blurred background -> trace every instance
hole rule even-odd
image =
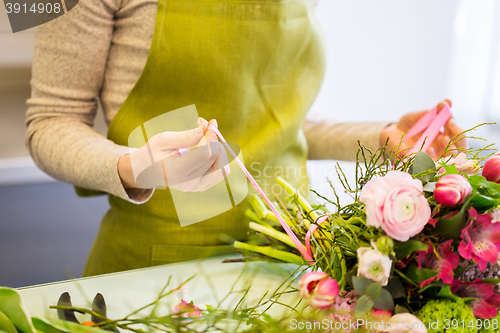
[[[404,113],[431,108],[445,97],[454,101],[452,110],[458,124],[465,129],[484,122],[499,122],[500,115],[500,2],[495,0],[472,1],[468,0],[319,0],[316,12],[323,27],[328,49],[328,63],[327,74],[320,94],[308,117],[318,119],[330,118],[340,122],[361,121],[397,121]],[[33,29],[15,34],[11,32],[4,6],[0,6],[0,285],[15,287],[44,283],[81,275],[86,258],[99,227],[100,220],[108,206],[106,197],[78,198],[71,185],[56,181],[45,175],[34,165],[24,144],[26,100],[30,95],[30,79],[33,39]],[[307,164],[313,187],[327,196],[332,194],[325,182],[327,176],[335,182],[334,161],[315,161]],[[491,143],[500,142],[500,126],[490,125],[478,129],[473,135],[486,138]],[[99,112],[95,128],[102,133],[106,133],[103,115]],[[340,162],[347,174],[353,171],[352,163]],[[470,141],[473,146],[484,146],[484,142]]]

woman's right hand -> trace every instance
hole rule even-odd
[[[149,140],[146,145],[135,151],[121,157],[118,163],[118,171],[125,189],[136,188],[148,189],[160,186],[167,186],[185,192],[193,192],[204,191],[218,183],[230,173],[226,152],[213,130],[207,130],[209,124],[218,125],[214,119],[209,122],[202,118],[198,118],[198,128],[182,132],[164,132],[156,135]],[[196,147],[184,154],[179,153],[178,149],[182,149]]]

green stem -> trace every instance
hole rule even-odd
[[[246,216],[251,220],[260,224],[267,227],[272,228],[272,226],[258,217],[251,209],[247,209],[245,212],[245,216]]]
[[[302,265],[304,262],[302,258],[292,253],[284,251],[277,250],[269,246],[261,246],[251,245],[243,242],[235,241],[232,245],[237,249],[254,252],[262,254],[280,260],[298,265]]]
[[[300,192],[284,179],[282,177],[278,177],[277,179],[277,183],[281,185],[286,191],[288,193],[292,195],[295,195],[299,204],[307,213],[314,220],[316,220],[319,216],[314,210],[314,209],[309,203],[300,193]]]
[[[292,241],[288,235],[280,232],[275,229],[270,227],[266,227],[250,221],[249,226],[250,228],[265,235],[269,236],[275,239],[288,245],[293,248],[296,248],[295,244]]]

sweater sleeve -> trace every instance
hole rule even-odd
[[[103,191],[135,203],[146,202],[151,196],[154,190],[125,190],[118,175],[118,159],[129,152],[129,148],[115,144],[95,131],[93,125],[97,109],[98,97],[102,86],[114,25],[114,14],[120,7],[120,0],[80,0],[79,4],[64,16],[42,25],[36,28],[31,84],[32,88],[31,98],[27,102],[28,106],[26,122],[27,126],[26,144],[36,164],[45,172],[53,177],[87,189]]]
[[[380,132],[390,123],[386,122],[346,123],[336,123],[326,120],[318,122],[306,119],[303,124],[302,128],[306,137],[309,149],[309,154],[308,158],[312,160],[327,159],[354,161],[356,157],[356,153],[358,149],[358,141],[372,151],[377,150],[380,146]]]

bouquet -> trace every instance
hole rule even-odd
[[[340,322],[350,318],[386,317],[387,323],[403,322],[422,324],[420,329],[407,330],[413,332],[453,332],[499,331],[500,297],[496,287],[500,282],[497,265],[500,249],[500,203],[500,153],[480,157],[491,148],[471,149],[434,161],[424,152],[408,155],[396,150],[387,153],[385,146],[373,153],[361,145],[358,151],[355,182],[352,187],[339,166],[337,173],[353,202],[341,207],[338,195],[333,201],[316,194],[335,207],[335,212],[330,212],[323,206],[313,206],[284,179],[276,179],[289,195],[285,202],[277,198],[273,204],[312,258],[305,258],[270,211],[270,207],[257,197],[250,199],[252,208],[245,213],[251,219],[250,228],[254,231],[248,243],[234,242],[234,246],[245,256],[245,260],[277,260],[303,265],[309,270],[299,281],[301,295],[311,308],[320,309]],[[370,331],[362,322],[355,329]],[[398,331],[383,326],[378,332]]]

